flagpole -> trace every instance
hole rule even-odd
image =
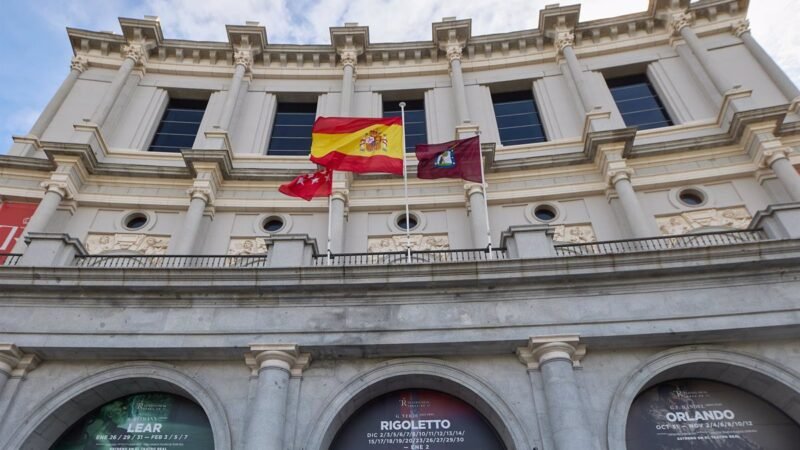
[[[331,266],[331,245],[332,223],[332,191],[328,198],[328,220],[327,235],[326,258],[326,265]],[[333,171],[330,171],[329,175],[333,178]]]
[[[488,259],[493,259],[492,248],[490,225],[488,206],[488,184],[485,179],[484,162],[480,140],[480,131],[477,131],[475,135],[479,137],[479,155],[481,174],[483,193],[485,216],[487,232],[487,239]]]
[[[406,236],[407,258],[407,263],[411,263],[411,251],[410,228],[410,218],[408,196],[408,182],[405,132],[405,113],[404,109],[407,103],[403,102],[400,102],[399,105],[401,109],[402,137],[403,170],[404,182],[405,210],[405,226]]]

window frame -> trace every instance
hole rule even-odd
[[[542,143],[548,141],[547,132],[543,121],[541,112],[532,89],[521,89],[515,90],[496,92],[490,92],[493,113],[498,132],[498,138],[502,146],[530,145]],[[530,111],[521,110],[520,112],[498,115],[498,106],[504,108],[513,104],[518,104],[522,106],[529,103],[532,107]],[[511,139],[509,135],[503,130],[521,129],[524,128],[532,128],[533,134]],[[504,118],[516,117],[519,119],[529,115],[535,120],[529,124],[526,123],[515,125],[507,123],[501,123],[505,120]],[[501,100],[502,97],[506,97],[509,99]],[[515,95],[517,99],[512,100]]]

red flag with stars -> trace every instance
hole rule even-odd
[[[326,168],[311,174],[300,175],[290,182],[280,186],[279,191],[284,194],[289,196],[302,198],[308,201],[315,197],[321,197],[330,196],[332,191],[332,179],[333,171]]]

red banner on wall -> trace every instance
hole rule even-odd
[[[0,253],[8,253],[12,251],[17,241],[21,236],[30,218],[39,204],[8,202],[4,202],[0,204]]]

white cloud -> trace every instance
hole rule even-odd
[[[789,75],[796,85],[800,85],[800,60],[797,55],[800,50],[800,29],[797,25],[800,21],[800,9],[798,9],[796,0],[770,0],[766,1],[751,2],[748,16],[751,23],[752,35]]]

